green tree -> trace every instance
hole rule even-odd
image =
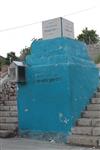
[[[9,52],[8,54],[7,52],[6,64],[9,64],[13,61],[18,60],[18,58],[15,54],[15,52]]]
[[[4,57],[0,56],[0,72],[2,68],[2,65],[3,67],[6,63],[6,59]]]
[[[30,54],[31,49],[30,51],[31,48],[30,47],[25,47],[25,48],[21,50],[20,54],[20,58],[18,58],[22,61],[24,61],[27,55]]]
[[[20,55],[19,59],[20,61],[24,61],[27,55],[29,55],[31,52],[31,47],[24,46],[26,47],[24,48],[20,51]],[[36,39],[37,38],[33,38],[31,41],[33,42],[31,43],[36,42],[42,40],[42,38]]]
[[[99,41],[99,37],[96,32],[95,30],[88,30],[87,26],[86,28],[82,30],[82,33],[77,36],[77,39],[86,43],[87,44],[94,44],[98,42]]]

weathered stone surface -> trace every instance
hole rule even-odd
[[[85,111],[83,112],[81,117],[83,117],[83,118],[78,119],[77,124],[77,126],[72,129],[72,135],[69,135],[68,139],[67,137],[67,142],[70,144],[82,145],[87,146],[91,146],[100,147],[100,99],[99,95],[100,97],[100,92],[96,92],[96,97],[92,99],[91,104],[90,104],[87,106]]]
[[[3,138],[9,137],[13,132],[12,131],[4,130],[0,130],[0,137]]]
[[[92,131],[92,127],[74,127],[72,130],[72,134],[83,135],[91,135]]]
[[[87,111],[83,112],[82,116],[85,118],[100,118],[100,111]]]
[[[100,92],[96,92],[96,98],[100,98]]]
[[[4,105],[9,106],[17,106],[17,102],[16,101],[12,101],[8,100],[10,101],[4,101]]]
[[[8,111],[0,111],[0,117],[17,117],[17,112],[15,111],[10,111],[12,112]]]
[[[92,120],[93,119],[87,118],[81,118],[77,121],[77,125],[80,126],[91,126]]]
[[[92,99],[91,103],[96,104],[100,104],[100,98],[92,98]]]
[[[100,104],[90,104],[87,106],[87,110],[93,111],[92,110],[100,111]]]
[[[77,145],[91,146],[93,146],[97,147],[98,145],[99,137],[92,136],[88,136],[84,135],[86,136],[76,135],[72,135],[67,138],[67,143]]]
[[[2,89],[0,93],[0,137],[7,137],[12,135],[16,133],[14,132],[17,131],[18,125],[18,119],[17,114],[18,116],[17,109],[16,93],[16,84],[12,82],[7,82],[3,84]]]
[[[10,110],[13,111],[17,111],[17,106],[9,106]]]
[[[94,127],[92,133],[94,136],[100,136],[100,127]]]
[[[100,127],[100,119],[92,119],[92,126],[96,127]]]
[[[17,125],[13,123],[14,124],[8,123],[4,124],[6,123],[0,123],[0,130],[13,130],[11,131],[16,130],[17,126]]]
[[[0,109],[0,111],[9,111],[10,109],[10,107],[8,106],[2,106],[1,104]]]
[[[17,125],[18,119],[17,117],[16,117],[0,117],[0,123],[16,123]]]

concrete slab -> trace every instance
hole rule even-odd
[[[0,150],[90,150],[90,149],[92,150],[92,148],[83,147],[75,146],[71,146],[64,144],[58,144],[54,143],[54,141],[49,142],[37,141],[30,139],[15,138],[12,138],[8,139],[0,139]],[[95,150],[97,150],[96,148]],[[94,147],[93,148],[94,150]]]

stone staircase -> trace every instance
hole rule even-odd
[[[67,141],[68,144],[78,145],[91,146],[96,147],[100,147],[100,90],[99,88],[95,95],[92,99],[90,103],[86,108],[84,112],[82,113],[81,118],[77,120],[76,125],[71,131],[71,135],[68,136]]]
[[[11,82],[7,82],[6,84],[5,82],[2,88],[2,91],[0,91],[0,137],[4,138],[5,137],[10,137],[16,135],[17,130],[18,126],[17,108],[16,95],[16,84]]]

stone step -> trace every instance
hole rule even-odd
[[[79,126],[80,127],[74,127],[72,130],[72,134],[81,135],[83,136],[84,135],[99,136],[100,136],[100,127],[85,127],[87,126],[83,127]]]
[[[92,122],[92,126],[96,127],[100,127],[100,119],[93,119]]]
[[[98,87],[97,90],[97,92],[100,92],[100,87]]]
[[[94,127],[92,130],[92,135],[95,136],[100,136],[100,127]]]
[[[92,127],[74,127],[72,130],[71,128],[72,134],[83,135],[92,135]]]
[[[91,103],[92,104],[89,104],[86,108],[86,112],[85,110],[82,114],[82,118],[78,119],[76,127],[75,126],[72,130],[71,128],[72,134],[73,135],[69,135],[67,139],[67,143],[77,145],[91,146],[100,147],[100,88],[96,93],[94,98],[92,98]]]
[[[7,111],[0,111],[0,117],[17,117],[18,115],[16,111],[11,111],[13,112]]]
[[[15,130],[17,127],[17,125],[13,123],[14,124],[8,123],[4,124],[6,123],[0,123],[0,130]]]
[[[16,96],[11,96],[9,99],[9,101],[16,101]]]
[[[100,98],[92,98],[92,99],[91,103],[96,104],[100,104]]]
[[[17,101],[4,101],[4,104],[2,105],[7,106],[17,106]]]
[[[100,111],[100,104],[90,104],[87,106],[87,110],[92,111],[92,110],[95,111]]]
[[[4,111],[2,110],[9,111],[10,110],[9,106],[0,106],[0,111]]]
[[[17,106],[0,106],[0,111],[17,111]]]
[[[100,92],[96,92],[95,95],[96,98],[100,98]]]
[[[96,119],[86,118],[80,118],[79,120],[78,118],[77,125],[78,126],[87,126],[96,127],[100,127],[100,119]]]
[[[88,136],[84,135],[86,136],[82,135],[84,136],[78,135],[70,135],[67,139],[67,143],[70,144],[76,145],[87,146],[99,147],[100,145],[100,137],[98,136]]]
[[[91,126],[92,120],[93,119],[87,118],[80,118],[79,120],[78,118],[77,125],[80,126]]]
[[[100,111],[85,111],[82,113],[82,117],[85,118],[100,118]]]
[[[13,95],[9,96],[10,97],[6,96],[6,99],[4,96],[3,101],[16,101],[16,97],[18,96],[11,96]]]
[[[0,117],[0,123],[18,123],[18,118],[16,117]]]
[[[9,137],[12,132],[13,131],[4,130],[0,130],[0,138],[4,138]]]

